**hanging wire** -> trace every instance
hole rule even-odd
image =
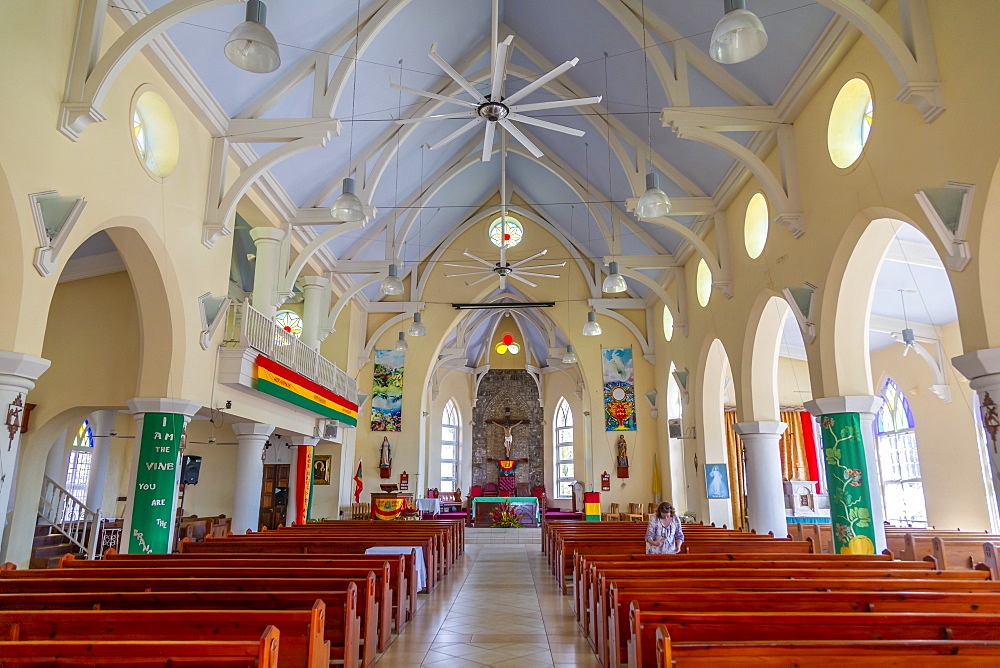
[[[649,84],[648,69],[649,69],[647,48],[646,43],[646,37],[645,0],[642,0],[641,7],[642,34],[643,38],[643,54],[644,70],[645,92],[645,99],[647,127],[647,147],[649,150],[647,153],[647,162],[651,170],[651,160],[648,159],[652,151],[651,142],[651,117],[650,112]]]
[[[356,96],[357,80],[359,75],[358,62],[360,42],[360,22],[361,0],[358,0],[357,5],[356,24],[354,44],[354,74],[352,82],[351,128],[349,142],[349,156],[348,171],[349,175],[353,166],[353,150],[354,128],[355,124],[354,120],[356,109]]]
[[[612,156],[610,114],[606,114],[604,118],[606,125],[606,138],[608,146],[608,166],[609,188],[609,199],[613,202]],[[616,229],[614,211],[613,205],[609,205],[609,222],[611,226],[611,254],[615,256],[616,243],[615,245]],[[608,70],[608,53],[604,51],[604,61],[605,99],[609,101],[606,109],[610,111],[609,79]]]
[[[398,197],[399,191],[399,182],[400,138],[402,132],[402,128],[395,133],[396,142],[395,159],[393,228],[391,237],[391,256],[390,261],[394,262],[396,259],[395,244],[396,246],[396,238],[399,232],[398,227],[399,203]],[[401,117],[402,91],[398,91],[397,112],[397,119]],[[403,59],[399,59],[399,77],[400,85],[403,85]],[[401,239],[400,259],[403,260],[404,252],[403,254],[405,239]]]

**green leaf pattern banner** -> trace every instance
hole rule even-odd
[[[837,413],[823,416],[821,420],[834,538],[837,554],[875,554],[875,529],[873,525],[872,505],[860,418],[857,413]]]
[[[128,547],[128,554],[170,554],[170,532],[174,517],[177,493],[179,447],[186,423],[185,415],[157,413],[146,413],[144,417],[138,459],[131,525]]]

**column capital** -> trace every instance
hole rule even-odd
[[[331,283],[329,278],[322,276],[301,276],[296,281],[302,290],[313,287],[320,288],[329,287]]]
[[[818,398],[804,403],[804,407],[815,416],[843,413],[854,413],[875,415],[881,407],[883,401],[881,397],[869,395],[856,395],[854,396],[847,396]]]
[[[274,431],[275,427],[269,424],[249,422],[245,423],[236,423],[230,426],[238,439],[242,436],[262,436],[267,437]]]
[[[732,425],[733,430],[740,436],[755,435],[771,435],[780,436],[787,428],[787,424],[780,421],[752,421],[736,423]]]
[[[130,412],[138,416],[147,413],[156,413],[179,414],[191,418],[202,408],[202,404],[182,399],[137,397],[131,399],[126,402]]]
[[[51,362],[46,359],[26,354],[6,351],[0,351],[0,389],[5,389],[16,392],[27,392],[34,388],[34,383],[49,367]]]
[[[260,242],[272,242],[276,243],[282,241],[285,236],[285,232],[279,228],[265,227],[257,227],[250,230],[250,235],[257,246]]]
[[[973,351],[951,358],[952,365],[970,381],[986,376],[1000,374],[1000,348],[992,348]]]
[[[285,438],[288,445],[293,447],[296,446],[316,446],[321,439],[318,437],[310,436],[306,436],[298,434],[292,434]]]

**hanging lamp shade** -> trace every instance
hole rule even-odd
[[[426,335],[426,327],[422,322],[422,314],[419,312],[414,312],[413,321],[407,331],[407,335],[415,337],[421,337]]]
[[[626,291],[627,284],[624,278],[619,272],[618,262],[612,260],[609,264],[609,275],[604,279],[602,288],[604,293],[618,293]]]
[[[746,61],[761,53],[768,43],[768,37],[761,21],[756,15],[746,9],[746,0],[725,0],[725,13],[714,29],[708,53],[714,61],[724,64],[733,64]]]
[[[671,203],[668,196],[659,186],[659,181],[658,174],[651,172],[646,175],[646,182],[647,188],[638,201],[636,209],[636,215],[641,219],[648,219],[665,216],[671,211]]]
[[[596,313],[591,310],[588,314],[588,319],[583,328],[582,334],[585,336],[597,336],[602,334],[602,329],[600,325],[596,320]]]
[[[228,37],[224,50],[227,59],[239,68],[254,73],[269,73],[275,71],[280,65],[280,60],[278,44],[274,36],[266,26],[266,6],[259,0],[249,0],[246,9],[246,20],[234,28]]]
[[[334,202],[331,212],[333,219],[338,222],[359,222],[364,221],[366,217],[360,200],[355,194],[355,180],[348,177],[343,180],[343,192]]]
[[[404,287],[402,282],[399,277],[398,265],[394,264],[390,264],[388,270],[388,276],[380,283],[380,293],[384,295],[401,295],[404,291]]]
[[[562,362],[566,364],[570,364],[578,362],[578,357],[576,353],[572,344],[567,344],[565,353],[562,358]]]
[[[406,334],[401,331],[398,334],[398,339],[394,345],[394,350],[400,351],[404,351],[408,350],[408,346],[407,342],[405,338]]]

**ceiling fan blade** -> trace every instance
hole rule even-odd
[[[487,275],[475,281],[471,282],[466,282],[467,287],[468,286],[473,286],[483,282],[493,277],[489,275]]]
[[[402,125],[419,123],[427,121],[467,118],[476,116],[476,111],[472,111],[458,112],[446,114],[435,115],[423,117],[415,118],[397,119],[395,122]]]
[[[510,273],[508,277],[522,282],[532,287],[538,287],[538,285],[533,282],[521,277],[514,273]]]
[[[489,162],[491,158],[494,141],[495,128],[496,126],[495,122],[487,121],[486,126],[482,157],[482,162]]]
[[[473,99],[480,103],[485,102],[485,97],[477,90],[459,73],[437,53],[436,48],[437,44],[435,42],[431,47],[428,55],[443,71],[473,97]]]
[[[506,119],[501,119],[498,121],[504,129],[505,129],[537,158],[544,156],[541,150],[517,128],[511,122]]]
[[[552,278],[559,278],[559,275],[554,275],[521,270],[516,271],[516,275],[525,276],[530,276]]]
[[[439,149],[473,128],[481,120],[478,116],[462,126],[452,133],[430,147],[430,150],[434,150]]]
[[[536,269],[559,268],[566,266],[566,261],[561,263],[543,265],[539,265],[527,267],[517,267],[520,269],[530,269],[534,270]]]
[[[471,102],[450,97],[444,95],[438,94],[393,83],[390,77],[390,87],[394,89],[418,95],[425,97],[455,104],[463,106],[475,108],[477,105]]]
[[[495,263],[491,263],[468,252],[469,251],[464,251],[463,254],[471,259],[475,260],[492,269],[495,265]]]
[[[542,256],[548,253],[548,249],[545,249],[530,256],[516,262],[512,264],[513,268],[519,266],[534,259]]]
[[[502,96],[510,47],[513,39],[513,34],[497,46],[491,91],[491,100],[496,101],[500,101]]]
[[[596,104],[602,100],[602,96],[594,96],[596,97],[581,98],[566,100],[558,100],[546,102],[532,103],[511,107],[511,111],[518,113],[528,111],[561,108],[571,106],[578,106]]]
[[[910,349],[910,346],[904,344],[904,346],[903,357],[907,356],[908,353]]]
[[[579,130],[566,126],[549,122],[544,120],[531,117],[522,114],[510,113],[507,118],[511,120],[544,128],[570,135],[581,137],[585,135],[585,131]]]
[[[545,74],[510,96],[505,101],[508,106],[514,104],[553,79],[564,73],[573,67],[580,61],[577,57],[572,60],[567,61]]]
[[[459,273],[455,274],[446,274],[445,277],[449,278],[469,276],[474,275],[490,274],[494,273],[490,270],[483,269],[472,272]]]
[[[457,268],[485,270],[483,267],[467,265],[451,263],[441,263],[445,266]],[[488,269],[491,271],[493,269]]]

